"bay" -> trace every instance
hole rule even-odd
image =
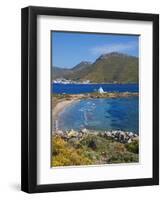
[[[132,97],[105,98],[91,99],[83,99],[79,101],[73,103],[67,107],[59,114],[58,119],[58,128],[61,130],[72,130],[70,129],[79,130],[84,129],[108,131],[115,130],[130,131],[139,134],[139,96],[134,96]],[[61,94],[78,94],[96,92],[101,86],[105,92],[139,92],[139,88],[138,84],[67,84],[53,83],[52,88],[52,93]]]
[[[138,97],[131,97],[127,98],[123,98],[103,99],[95,99],[81,100],[73,104],[61,112],[58,119],[58,128],[62,130],[68,130],[72,129],[76,130],[80,130],[84,128],[92,130],[104,130],[108,131],[115,130],[130,131],[138,134],[139,124],[138,100]]]

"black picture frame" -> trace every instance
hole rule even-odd
[[[72,190],[95,189],[105,188],[126,187],[136,186],[159,185],[159,14],[149,14],[135,13],[121,12],[105,11],[93,10],[71,9],[60,8],[40,7],[31,6],[22,9],[21,16],[21,65],[22,69],[21,94],[22,101],[21,108],[21,190],[30,193],[44,192],[65,191]],[[125,180],[102,181],[90,182],[85,182],[39,185],[37,183],[37,15],[61,16],[82,17],[92,18],[115,19],[149,21],[153,22],[153,178],[145,178]]]

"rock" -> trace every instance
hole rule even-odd
[[[57,134],[59,135],[63,135],[64,134],[62,130],[57,130]]]
[[[128,143],[132,143],[132,139],[131,138],[126,142]]]
[[[133,138],[133,141],[138,141],[139,139],[139,137],[137,136]]]
[[[129,137],[133,137],[135,135],[131,132],[128,133]]]
[[[74,138],[76,139],[72,140],[73,141],[77,141],[81,140],[81,139],[89,134],[90,135],[99,136],[107,138],[111,138],[116,141],[122,143],[130,143],[134,141],[138,141],[139,140],[139,136],[136,134],[132,132],[127,132],[119,130],[105,131],[99,131],[89,130],[85,128],[79,131],[76,131],[72,129],[70,131],[66,131],[58,130],[54,132],[53,131],[53,135],[57,135],[61,137],[66,140],[70,140]],[[96,147],[96,141],[92,141],[92,143],[90,143],[90,147],[95,149]]]
[[[124,140],[125,142],[125,134],[120,133],[119,136],[119,141],[123,142]]]
[[[107,133],[106,131],[106,135],[109,137],[113,136],[112,135],[112,133],[108,131]]]
[[[69,138],[74,137],[78,136],[77,135],[77,133],[72,129],[68,134],[68,136]]]
[[[80,131],[83,133],[88,133],[88,130],[85,128]]]

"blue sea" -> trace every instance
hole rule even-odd
[[[123,98],[88,99],[84,99],[76,102],[65,108],[60,114],[58,120],[58,128],[62,130],[71,130],[69,129],[80,130],[84,128],[94,130],[116,130],[131,131],[138,134],[139,126],[139,97],[127,97]],[[52,86],[53,92],[57,93],[76,94],[97,91],[101,86],[104,91],[111,92],[138,92],[138,84],[75,84],[56,84]]]
[[[67,84],[53,83],[52,86],[52,92],[54,93],[63,94],[61,93],[70,94],[75,94],[86,93],[95,92],[101,87],[102,87],[104,91],[109,92],[138,92],[139,89],[138,84]]]

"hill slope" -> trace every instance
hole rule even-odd
[[[71,70],[65,68],[61,68],[54,66],[56,67],[52,67],[52,79],[54,80],[58,78],[62,78],[60,77],[64,78],[67,74],[70,74]]]
[[[88,62],[82,62],[73,68],[68,70],[69,69],[62,69],[58,70],[59,68],[56,69],[56,73],[54,69],[54,73],[53,78],[64,78],[77,81],[81,81],[90,80],[90,82],[92,82],[101,83],[101,82],[105,83],[109,82],[110,83],[114,82],[123,83],[137,83],[138,81],[138,58],[133,56],[130,56],[125,54],[114,52],[102,55],[92,64]]]

